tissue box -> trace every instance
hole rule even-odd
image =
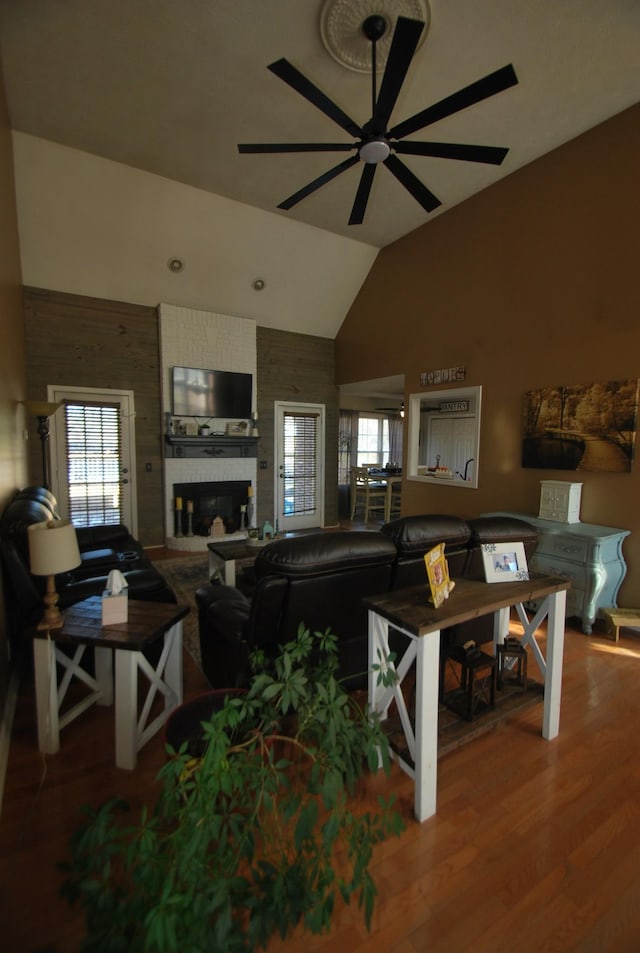
[[[128,621],[128,595],[127,591],[116,594],[112,594],[109,590],[104,590],[102,597],[102,624],[107,625],[118,624]]]

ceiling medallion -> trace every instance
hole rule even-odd
[[[385,66],[396,22],[398,16],[422,21],[425,25],[417,48],[423,43],[430,25],[430,11],[428,0],[326,0],[321,13],[320,29],[323,42],[330,55],[343,66],[357,72],[370,73],[372,44],[362,32],[362,25],[367,18],[376,15],[382,17],[386,23],[385,33],[376,45],[376,71],[382,71]]]

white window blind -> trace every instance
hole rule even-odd
[[[292,516],[313,514],[317,507],[317,454],[318,450],[317,429],[318,414],[309,413],[284,412],[283,419],[283,476],[284,484],[283,503],[285,516]]]
[[[65,423],[67,448],[68,502],[69,519],[77,526],[88,526],[98,524],[117,524],[122,522],[120,469],[121,443],[120,415],[118,405],[83,403],[67,403],[65,410]]]

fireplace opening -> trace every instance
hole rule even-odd
[[[193,503],[192,530],[194,535],[209,536],[213,521],[219,517],[223,520],[226,533],[233,533],[242,527],[240,507],[248,503],[248,491],[251,481],[220,481],[216,482],[208,482],[173,484],[174,497],[181,497],[183,501],[183,510],[176,513],[176,520],[180,519],[183,536],[188,534],[188,501]]]

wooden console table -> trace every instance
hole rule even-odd
[[[622,550],[623,539],[630,534],[628,530],[579,522],[567,523],[549,520],[518,513],[505,512],[493,515],[509,516],[526,521],[538,531],[538,545],[530,566],[535,572],[556,574],[570,580],[573,586],[567,596],[566,615],[580,617],[584,634],[590,634],[600,607],[617,607],[617,595],[627,570]]]
[[[182,620],[190,611],[189,607],[173,604],[128,600],[128,622],[102,627],[101,597],[91,597],[65,610],[63,629],[50,631],[34,631],[34,660],[39,749],[46,753],[56,753],[60,748],[59,731],[93,704],[112,705],[114,698],[113,658],[115,654],[115,761],[117,767],[132,770],[137,764],[137,752],[162,726],[170,713],[182,700]],[[88,693],[67,712],[61,711],[67,690],[74,676],[88,687]],[[81,667],[80,662],[87,646],[93,646],[95,651],[95,678]],[[142,652],[153,644],[163,641],[160,658],[155,669]],[[147,677],[149,688],[142,709],[138,715],[138,673]],[[156,692],[164,695],[164,710],[147,724]],[[57,644],[73,648],[73,655],[66,655]],[[58,664],[65,670],[59,682],[57,675]]]
[[[529,580],[490,584],[472,580],[456,580],[456,586],[446,602],[437,610],[427,602],[426,585],[389,593],[363,600],[368,612],[369,649],[369,701],[371,709],[386,718],[390,704],[395,700],[412,764],[396,755],[401,766],[415,781],[414,809],[417,819],[422,822],[436,812],[440,630],[486,614],[494,613],[494,646],[502,644],[509,630],[510,607],[515,606],[524,630],[522,645],[530,647],[544,679],[544,697],[542,735],[547,740],[557,736],[559,727],[566,591],[570,585],[569,581],[557,577],[541,576]],[[409,643],[401,659],[391,664],[399,677],[390,688],[379,684],[373,666],[389,655],[389,627],[405,635]],[[416,666],[415,717],[413,725],[400,687],[414,661]],[[537,642],[534,633],[547,617],[546,659]],[[531,619],[524,606],[532,600],[541,600],[541,605]]]
[[[233,541],[225,541],[223,536],[221,540],[210,541],[207,545],[209,555],[208,570],[210,579],[219,579],[225,586],[236,586],[236,568],[253,565],[261,547],[243,540]]]

